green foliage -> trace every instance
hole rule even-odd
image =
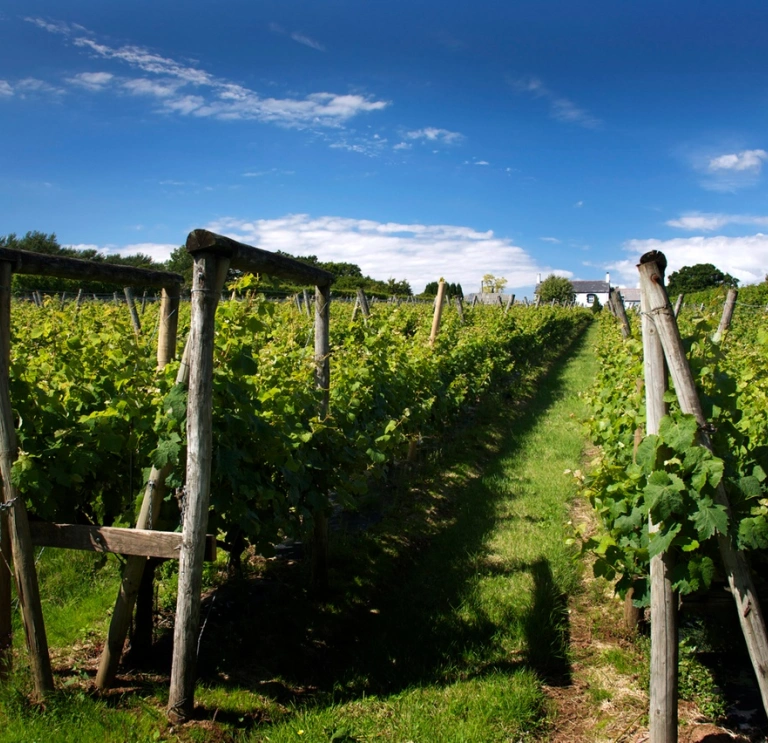
[[[584,486],[607,531],[602,538],[585,540],[585,548],[597,552],[596,572],[611,579],[618,577],[617,588],[622,594],[632,585],[639,602],[647,602],[649,559],[668,549],[675,553],[674,587],[683,594],[709,586],[713,576],[717,536],[724,535],[735,540],[741,549],[763,549],[768,547],[768,446],[768,337],[760,341],[760,315],[748,312],[737,313],[731,332],[720,346],[710,341],[721,306],[711,316],[685,310],[679,322],[707,419],[712,423],[711,437],[715,455],[700,445],[700,434],[694,416],[681,414],[673,391],[666,395],[671,410],[661,421],[658,434],[644,437],[635,450],[635,435],[645,424],[644,398],[637,381],[642,378],[642,345],[638,340],[621,340],[616,319],[605,313],[601,316],[597,353],[601,364],[597,384],[585,395],[592,411],[588,423],[592,439],[601,446],[601,454]],[[731,505],[730,515],[718,500],[717,487],[724,485]],[[649,518],[659,527],[649,534]]]
[[[721,286],[734,287],[738,286],[739,281],[729,274],[722,272],[712,264],[696,264],[692,266],[684,266],[680,270],[669,275],[667,283],[669,295],[687,294]]]
[[[551,274],[538,286],[538,295],[542,303],[548,303],[554,300],[559,304],[565,305],[573,302],[575,295],[571,282],[566,278]]]

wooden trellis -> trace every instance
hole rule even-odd
[[[160,507],[170,469],[152,469],[135,530],[46,524],[30,529],[24,505],[10,481],[10,469],[16,454],[15,439],[8,388],[10,337],[10,280],[13,272],[81,280],[92,280],[163,288],[157,358],[161,369],[175,356],[180,277],[176,274],[0,249],[0,474],[3,486],[0,510],[4,556],[10,541],[36,691],[41,696],[53,688],[53,684],[32,549],[35,543],[72,548],[114,552],[129,555],[96,680],[98,688],[107,688],[114,679],[147,557],[179,556],[179,582],[168,714],[176,720],[188,717],[194,706],[195,669],[203,561],[216,549],[207,533],[212,450],[212,385],[215,312],[229,268],[315,284],[315,384],[321,392],[320,417],[327,415],[330,377],[329,350],[329,305],[333,274],[288,258],[264,251],[204,230],[190,232],[185,246],[194,259],[190,333],[176,381],[188,385],[186,497],[187,501],[181,534],[150,531]],[[10,576],[4,565],[0,565],[0,669],[10,661]],[[316,514],[313,578],[316,588],[322,589],[326,581],[327,520],[324,514]]]

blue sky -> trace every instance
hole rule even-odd
[[[709,261],[748,284],[768,274],[768,50],[768,3],[760,1],[632,2],[497,2],[314,0],[187,2],[6,0],[0,15],[0,232],[55,231],[61,243],[122,252],[142,251],[162,260],[196,227],[207,227],[260,247],[357,263],[375,278],[407,278],[416,291],[441,276],[473,291],[485,272],[503,276],[517,295],[531,294],[537,273],[556,272],[574,279],[602,278],[610,270],[613,284],[634,286],[636,257],[652,247],[666,252],[671,268]]]

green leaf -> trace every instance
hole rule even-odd
[[[690,517],[696,528],[700,537],[702,540],[710,538],[717,532],[723,534],[727,534],[728,522],[728,516],[725,507],[721,505],[713,505],[712,500],[708,498],[704,498],[697,503],[697,511]]]
[[[152,459],[153,464],[156,468],[161,469],[169,462],[175,463],[178,462],[179,454],[181,450],[181,439],[179,435],[175,433],[171,433],[168,437],[160,441],[157,448],[153,454]]]
[[[671,514],[682,510],[684,503],[683,493],[687,488],[679,476],[661,471],[655,471],[648,478],[644,493],[645,501],[654,521],[666,520]]]
[[[659,456],[658,451],[660,440],[657,435],[653,434],[647,436],[643,439],[638,447],[636,455],[636,464],[641,467],[644,474],[649,474],[658,468],[658,461]]]
[[[740,549],[768,549],[768,520],[763,516],[744,518],[739,525],[737,540]]]
[[[690,414],[684,414],[674,417],[668,416],[664,416],[660,422],[659,429],[659,435],[664,442],[678,452],[683,452],[687,449],[692,446],[695,439],[698,427],[695,417]]]
[[[668,550],[675,537],[680,531],[682,527],[681,523],[676,523],[666,530],[661,530],[650,535],[648,549],[649,558],[651,558]]]

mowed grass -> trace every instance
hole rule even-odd
[[[31,705],[23,695],[26,681],[16,683],[0,695],[0,742],[27,740],[66,741],[338,741],[484,742],[541,739],[552,720],[543,685],[570,681],[567,597],[578,584],[579,562],[570,546],[569,503],[574,493],[573,479],[563,472],[580,466],[584,441],[578,392],[589,385],[595,369],[590,332],[538,384],[532,399],[522,406],[502,393],[481,408],[477,420],[444,445],[443,453],[416,486],[431,506],[420,516],[432,524],[418,538],[403,539],[377,526],[336,546],[331,575],[337,591],[325,602],[312,604],[300,590],[286,591],[276,584],[249,601],[247,583],[222,594],[201,644],[201,682],[196,697],[202,719],[181,727],[169,728],[162,712],[164,687],[103,700],[86,693],[83,686],[62,689],[43,707]],[[106,601],[110,607],[116,586],[102,595],[100,579],[82,596],[84,613],[75,611],[54,634],[61,643],[71,642],[97,624],[103,632]],[[399,503],[420,496],[407,489],[396,496]]]

